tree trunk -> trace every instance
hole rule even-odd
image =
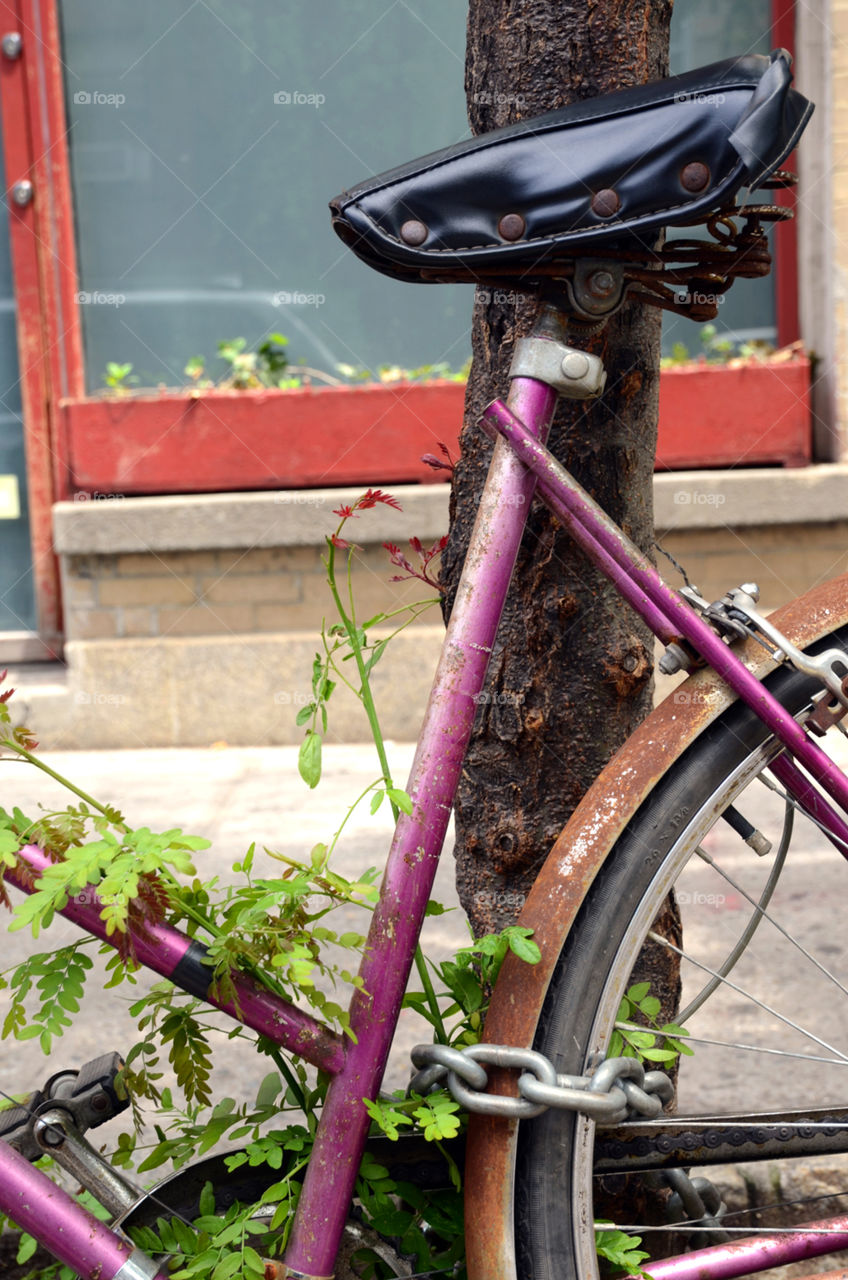
[[[456,805],[457,880],[461,900],[477,933],[500,928],[514,919],[539,867],[570,814],[601,768],[650,707],[653,640],[645,627],[570,542],[544,506],[533,505],[466,763]],[[668,30],[673,0],[595,0],[562,4],[547,0],[470,0],[466,84],[472,128],[478,133],[584,98],[667,75]],[[628,303],[588,347],[602,356],[609,376],[603,399],[591,405],[560,403],[549,446],[637,544],[649,551],[652,543],[652,478],[657,419],[660,318],[652,309]],[[535,306],[527,296],[478,290],[474,310],[472,372],[468,388],[461,457],[453,478],[450,539],[443,557],[446,610],[450,609],[492,446],[476,425],[486,403],[505,394],[514,340],[527,332]]]

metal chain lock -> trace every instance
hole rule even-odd
[[[722,1228],[722,1220],[728,1209],[714,1184],[704,1177],[691,1178],[686,1170],[680,1169],[665,1169],[659,1175],[660,1179],[673,1190],[667,1205],[667,1215],[669,1222],[680,1223],[682,1230],[695,1229],[692,1241],[694,1247],[727,1242],[732,1237]]]
[[[445,1086],[457,1102],[470,1112],[513,1118],[530,1118],[552,1107],[585,1115],[602,1125],[616,1124],[635,1117],[655,1118],[674,1094],[672,1082],[665,1073],[655,1070],[646,1072],[642,1063],[634,1058],[615,1058],[604,1060],[593,1073],[582,1076],[559,1074],[548,1058],[536,1051],[508,1046],[478,1044],[459,1049],[441,1045],[418,1045],[412,1051],[412,1062],[419,1069],[409,1083],[409,1092],[423,1095],[434,1088]],[[518,1097],[487,1093],[488,1079],[481,1063],[522,1071],[517,1080]]]

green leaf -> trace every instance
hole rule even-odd
[[[387,793],[391,801],[403,812],[408,815],[412,814],[413,808],[412,801],[406,791],[396,788],[387,788]]]
[[[372,815],[376,813],[385,797],[385,791],[381,789],[374,792],[371,799],[370,806],[370,811]]]
[[[27,1234],[22,1234],[21,1236],[16,1258],[17,1263],[22,1265],[30,1259],[36,1251],[37,1247],[37,1242],[33,1237]]]
[[[461,1123],[460,1118],[457,1114],[460,1106],[446,1094],[436,1094],[428,1097],[413,1113],[423,1129],[426,1140],[433,1141],[455,1137],[459,1131]]]
[[[639,1002],[639,1008],[644,1015],[649,1018],[655,1018],[660,1011],[661,1005],[659,1000],[654,996],[647,996]]]
[[[448,961],[441,966],[442,975],[451,993],[467,1013],[473,1013],[482,1007],[484,997],[479,980],[471,970],[460,968]]]
[[[598,1255],[618,1267],[633,1275],[643,1275],[640,1263],[648,1257],[648,1253],[637,1248],[641,1243],[641,1237],[628,1235],[616,1229],[608,1230],[597,1230],[598,1227],[606,1227],[607,1223],[596,1223],[595,1243]]]
[[[230,1280],[237,1275],[242,1265],[241,1257],[236,1253],[229,1253],[224,1259],[217,1264],[212,1272],[210,1280]]]
[[[673,1023],[668,1023],[659,1028],[661,1033],[670,1033],[673,1035],[680,1037],[687,1037],[690,1033],[685,1029]]]
[[[0,856],[4,857],[14,854],[19,850],[21,843],[20,837],[14,832],[6,828],[0,828]]]
[[[520,931],[516,929],[509,929],[509,946],[511,951],[521,959],[530,964],[537,964],[541,959],[541,953],[537,944],[527,935],[530,931]]]
[[[313,790],[318,785],[321,775],[321,761],[322,739],[314,730],[309,730],[299,750],[298,763],[298,768],[300,775],[306,784]]]
[[[364,1097],[363,1102],[368,1113],[382,1131],[394,1142],[398,1139],[400,1126],[408,1127],[412,1123],[409,1116],[381,1101],[373,1101]]]
[[[654,1046],[656,1038],[652,1032],[631,1031],[629,1030],[624,1033],[625,1037],[632,1046],[641,1050],[651,1048]]]
[[[627,996],[632,1002],[637,1003],[641,1000],[648,994],[650,987],[650,982],[644,982],[635,984],[628,989]]]
[[[388,639],[383,639],[376,644],[368,658],[364,664],[364,670],[366,678],[369,676],[373,668],[381,658],[388,644]],[[360,637],[363,649],[366,643],[366,638],[363,630]]]
[[[271,1107],[275,1102],[281,1088],[281,1081],[278,1072],[273,1071],[266,1075],[259,1087],[256,1098],[256,1106],[261,1108],[266,1107]]]

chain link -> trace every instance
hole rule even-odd
[[[681,1229],[694,1228],[701,1233],[698,1238],[698,1247],[706,1243],[713,1244],[725,1243],[731,1238],[721,1225],[727,1209],[716,1187],[708,1179],[701,1177],[691,1178],[684,1169],[667,1169],[660,1172],[660,1179],[670,1187],[673,1193],[666,1206],[669,1222],[681,1223]]]
[[[536,1051],[514,1047],[478,1044],[459,1049],[441,1045],[418,1045],[412,1051],[412,1061],[418,1070],[409,1083],[409,1091],[422,1096],[434,1088],[446,1086],[456,1101],[470,1112],[512,1118],[530,1118],[552,1107],[585,1115],[603,1125],[616,1124],[636,1117],[655,1118],[674,1094],[672,1082],[664,1073],[656,1070],[646,1072],[643,1064],[634,1058],[607,1058],[593,1073],[582,1076],[558,1074],[549,1059]],[[481,1063],[521,1072],[517,1080],[518,1097],[489,1093],[487,1075]]]

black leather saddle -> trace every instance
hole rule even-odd
[[[462,280],[474,282],[496,278],[500,270],[529,282],[539,264],[552,259],[601,254],[609,248],[651,247],[663,227],[699,224],[729,204],[741,188],[758,186],[768,179],[793,149],[814,107],[791,86],[791,57],[782,49],[768,57],[753,55],[721,62],[675,77],[577,103],[446,148],[362,182],[331,201],[334,229],[361,259],[374,268],[404,281]]]

